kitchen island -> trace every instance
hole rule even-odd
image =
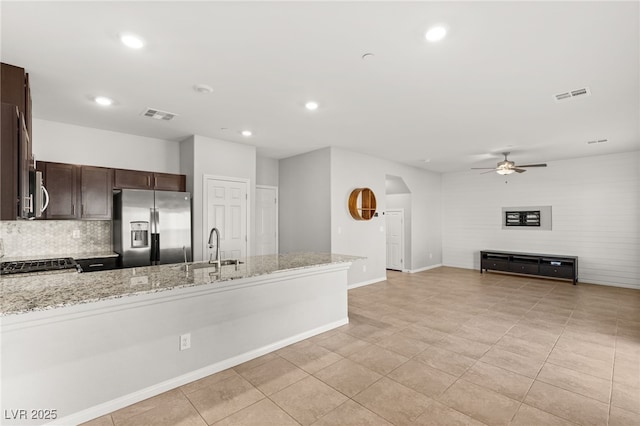
[[[243,258],[243,264],[214,267],[205,263],[185,265],[166,265],[81,274],[71,273],[0,278],[2,305],[1,329],[2,347],[2,411],[4,424],[73,424],[88,420],[347,323],[347,271],[356,257],[331,254],[302,253],[296,254]],[[55,410],[55,418],[31,418],[31,410]],[[180,350],[181,336],[188,336],[190,349]],[[23,409],[27,411],[27,418],[18,418]]]

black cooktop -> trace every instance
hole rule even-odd
[[[49,271],[55,271],[69,269],[74,269],[78,270],[79,266],[73,258],[67,257],[69,258],[59,258],[35,260],[20,261],[2,262],[0,265],[0,275]]]

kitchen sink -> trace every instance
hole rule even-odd
[[[218,265],[212,263],[204,262],[200,262],[198,263],[188,264],[188,269],[192,270],[199,269],[216,269]],[[237,266],[246,263],[237,259],[225,259],[220,261],[220,266],[228,266],[232,265],[237,267]]]

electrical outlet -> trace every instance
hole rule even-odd
[[[188,333],[180,336],[180,351],[185,350],[190,348],[191,346],[191,337],[190,333]]]
[[[75,239],[79,239],[80,237],[80,231],[76,229],[72,231],[72,238]]]
[[[366,272],[366,265],[363,265],[362,267],[362,271],[365,272]]]
[[[433,254],[431,253],[429,253],[429,259],[432,259],[433,258]]]

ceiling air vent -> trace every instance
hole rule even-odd
[[[587,144],[599,144],[608,142],[608,139],[600,139],[598,140],[592,140],[587,142]]]
[[[591,95],[589,87],[584,87],[566,92],[560,93],[553,96],[556,102],[558,102],[582,96],[587,96]]]
[[[143,116],[159,120],[169,121],[173,119],[173,118],[177,116],[177,114],[172,113],[151,108],[147,108],[142,114]]]

